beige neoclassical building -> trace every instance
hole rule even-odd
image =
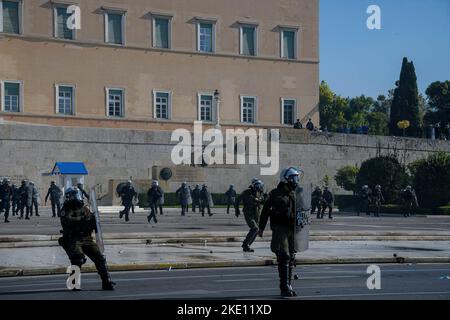
[[[178,127],[189,127],[196,120],[225,127],[242,127],[249,126],[274,127],[291,126],[298,117],[305,123],[310,117],[318,124],[319,79],[319,0],[51,0],[0,0],[0,65],[1,99],[0,118],[9,121],[69,126],[126,128],[150,130],[171,130]]]

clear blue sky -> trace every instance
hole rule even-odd
[[[414,62],[418,79],[419,91],[424,93],[428,85],[435,81],[450,80],[450,0],[320,0],[320,49],[321,53],[320,78],[328,82],[334,92],[344,96],[355,96],[363,94],[376,98],[380,94],[387,95],[388,90],[395,87],[395,83],[399,77],[403,57],[407,57]],[[381,11],[382,30],[369,30],[365,24],[369,16],[366,12],[368,5],[380,5]]]

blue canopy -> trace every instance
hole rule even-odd
[[[88,175],[88,172],[83,162],[57,162],[54,167],[52,173],[52,175]]]

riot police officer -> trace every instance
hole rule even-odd
[[[202,215],[203,217],[205,214],[205,210],[206,208],[209,216],[213,216],[213,214],[211,212],[211,208],[214,206],[211,193],[210,193],[206,184],[204,184],[200,192],[200,207]]]
[[[191,193],[186,182],[183,182],[180,188],[176,191],[176,196],[177,194],[181,207],[182,211],[180,215],[185,216],[188,211],[188,206],[193,203],[192,202]]]
[[[272,233],[271,249],[277,256],[280,284],[281,296],[286,297],[292,297],[297,296],[291,285],[293,268],[295,264],[295,257],[296,253],[295,244],[296,214],[296,210],[295,191],[299,184],[300,180],[300,170],[292,167],[283,170],[280,175],[280,182],[276,189],[272,190],[262,210],[259,226],[260,231],[258,235],[262,236],[267,223],[270,217]]]
[[[361,211],[365,211],[366,215],[370,216],[370,205],[372,196],[372,192],[368,185],[364,185],[361,190],[359,194],[359,202],[357,215],[359,216]]]
[[[264,200],[264,184],[261,180],[257,179],[253,179],[251,184],[247,190],[243,191],[241,195],[237,198],[235,206],[235,210],[237,218],[240,214],[239,206],[242,201],[243,205],[243,210],[245,219],[247,224],[250,229],[242,245],[243,251],[246,252],[254,252],[254,250],[250,247],[255,240],[259,232],[259,222],[260,218],[261,210]]]
[[[311,195],[311,214],[312,216],[317,209],[317,219],[320,219],[321,215],[321,210],[322,210],[321,206],[323,202],[323,193],[321,188],[317,186]]]
[[[13,183],[11,187],[12,195],[12,215],[14,216],[19,215],[20,199],[20,198],[17,186],[14,184]]]
[[[40,217],[39,213],[40,195],[38,190],[33,181],[30,181],[29,184],[29,192],[30,192],[31,192],[31,199],[30,216],[33,216],[33,209],[34,209],[36,217]],[[29,194],[29,198],[30,197],[30,193]]]
[[[10,221],[8,220],[10,211],[12,195],[12,190],[10,184],[10,180],[6,178],[4,178],[1,185],[0,186],[0,212],[5,211],[4,215],[5,215],[4,223],[9,223]]]
[[[88,256],[94,263],[102,281],[102,290],[114,290],[115,283],[111,281],[111,278],[107,268],[106,259],[102,254],[98,246],[94,241],[92,236],[92,232],[97,230],[97,225],[95,216],[84,203],[80,190],[77,188],[68,188],[65,195],[66,199],[63,205],[61,212],[62,237],[58,242],[65,250],[70,260],[71,264],[77,266],[81,269],[82,265],[86,263],[86,256]]]
[[[235,207],[236,199],[237,194],[234,188],[234,185],[230,185],[230,187],[225,194],[227,198],[227,214],[229,214],[230,206],[231,206]]]
[[[148,222],[150,223],[152,219],[153,219],[156,224],[158,222],[156,217],[158,209],[158,206],[161,206],[161,203],[163,195],[162,191],[159,185],[158,181],[153,181],[152,184],[151,188],[149,189],[147,193],[150,209],[151,210],[150,214],[147,218]],[[161,216],[162,214],[162,208],[161,210]]]
[[[45,202],[46,204],[50,196],[50,200],[52,209],[52,216],[53,218],[58,217],[60,217],[61,205],[60,201],[62,194],[62,192],[60,188],[56,185],[55,181],[52,181],[48,190],[47,194],[45,198]]]
[[[78,190],[82,193],[81,194],[83,200],[86,199],[89,201],[90,199],[90,197],[84,189],[84,187],[82,183],[78,183],[77,186]]]
[[[375,190],[372,197],[373,204],[374,204],[376,209],[375,214],[376,217],[379,217],[380,209],[382,203],[386,201],[385,200],[382,192],[382,188],[380,185],[376,185],[375,188]]]
[[[329,219],[333,219],[332,214],[334,202],[334,197],[328,186],[325,186],[324,189],[323,195],[323,199],[321,215],[321,218],[322,220],[326,209],[328,209],[328,215]]]
[[[415,191],[412,187],[413,186],[407,186],[405,190],[402,191],[401,195],[405,203],[405,208],[404,217],[411,217],[412,212],[413,208],[418,208],[418,204],[417,197]]]
[[[193,190],[192,191],[192,212],[196,213],[196,207],[198,207],[199,211],[201,211],[200,204],[200,194],[201,190],[199,185],[197,184]]]
[[[29,214],[30,214],[31,204],[32,199],[30,198],[32,195],[32,191],[30,194],[29,190],[30,188],[26,180],[22,180],[21,185],[18,190],[18,192],[20,199],[20,215],[19,219],[23,219],[24,217],[24,210],[26,214],[25,219],[28,220],[30,219]]]
[[[127,181],[126,185],[120,190],[119,196],[121,197],[122,203],[124,206],[124,210],[120,212],[120,218],[121,220],[124,214],[125,216],[125,221],[128,222],[129,220],[129,214],[132,204],[134,198],[137,198],[137,193],[134,188],[131,181]]]

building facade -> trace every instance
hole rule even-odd
[[[196,120],[225,127],[276,127],[291,126],[298,117],[305,123],[310,117],[318,125],[319,79],[318,0],[115,0],[42,0],[0,0],[0,46],[1,118],[8,121],[65,126],[124,128],[150,130],[170,130],[180,127],[189,127]]]

